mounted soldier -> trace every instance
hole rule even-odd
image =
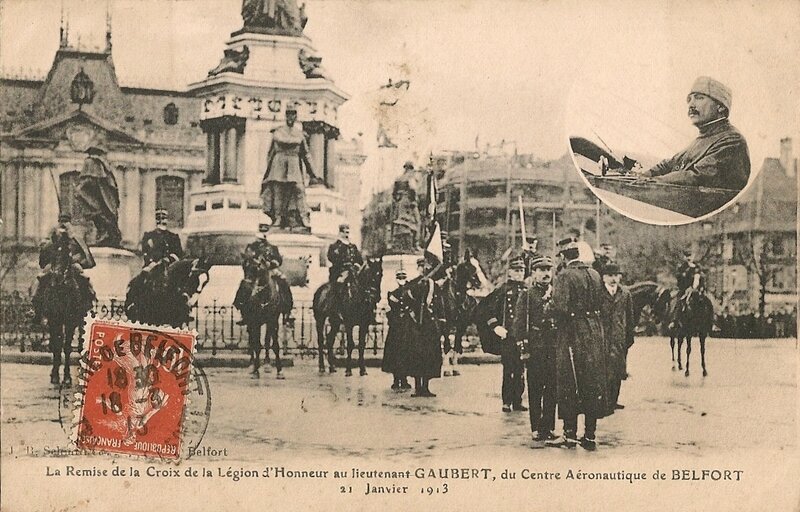
[[[519,297],[516,307],[516,314],[512,327],[512,335],[519,347],[521,358],[527,367],[528,396],[531,432],[534,442],[541,443],[554,439],[556,400],[556,335],[552,304],[552,285],[553,263],[550,257],[539,255],[530,262],[532,285]]]
[[[48,239],[41,244],[39,258],[39,265],[42,271],[37,280],[37,285],[32,298],[34,309],[33,323],[37,325],[42,323],[44,298],[57,276],[60,275],[73,282],[80,292],[80,303],[90,308],[95,298],[94,291],[87,277],[83,273],[83,269],[89,269],[95,267],[95,262],[89,249],[83,241],[74,235],[72,231],[71,218],[70,214],[61,214],[58,218],[58,224],[52,230]]]
[[[564,435],[546,443],[550,446],[573,447],[579,442],[577,436],[577,418],[580,413],[585,415],[585,432],[579,443],[587,450],[596,450],[595,435],[597,420],[613,412],[608,405],[609,397],[607,389],[607,352],[600,315],[603,284],[600,275],[585,262],[581,260],[580,248],[577,242],[562,244],[559,254],[564,263],[562,271],[555,276],[553,284],[553,311],[557,330],[556,359],[559,415],[564,422]]]
[[[331,265],[329,272],[329,280],[334,296],[338,297],[341,287],[340,285],[346,282],[349,277],[354,266],[363,264],[363,258],[360,252],[354,243],[350,242],[349,238],[350,228],[348,224],[340,224],[338,239],[328,248],[327,257]]]
[[[524,411],[529,410],[521,404],[524,390],[524,366],[521,360],[518,346],[510,333],[516,314],[516,307],[519,296],[523,294],[526,288],[524,281],[526,269],[525,258],[520,254],[508,256],[507,280],[493,291],[479,303],[475,310],[475,319],[484,352],[500,355],[503,368],[503,379],[502,388],[503,412]]]
[[[157,209],[155,215],[156,229],[146,232],[143,236],[140,245],[144,261],[143,273],[149,278],[155,275],[164,275],[168,266],[182,258],[184,254],[179,236],[175,233],[168,230],[168,212],[164,209]]]
[[[704,273],[702,269],[694,260],[691,250],[683,250],[684,259],[678,267],[675,274],[680,300],[682,304],[686,304],[691,293],[696,290],[702,292],[704,289]]]
[[[270,278],[274,280],[279,294],[282,300],[279,306],[280,313],[284,314],[284,322],[290,314],[293,306],[290,287],[287,281],[278,269],[283,264],[283,259],[278,248],[269,242],[267,238],[271,225],[270,223],[264,222],[259,224],[259,235],[255,240],[247,245],[242,256],[242,265],[244,276],[234,301],[234,306],[241,310],[249,299],[256,288],[268,286]],[[238,322],[241,326],[248,322],[244,318]]]

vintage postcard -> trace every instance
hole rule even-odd
[[[800,4],[794,1],[462,0],[0,0],[0,510],[265,510],[645,510],[800,511],[800,463],[798,409],[798,192]]]

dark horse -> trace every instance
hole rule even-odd
[[[670,340],[673,365],[673,371],[675,367],[675,346],[677,340],[677,368],[682,370],[681,349],[684,339],[686,343],[686,361],[685,376],[689,377],[689,357],[691,353],[691,340],[693,336],[698,336],[700,341],[701,361],[704,377],[708,375],[705,360],[705,341],[713,326],[714,314],[713,304],[706,294],[701,290],[691,290],[687,301],[682,305],[678,290],[666,288],[659,291],[654,310]]]
[[[62,361],[62,350],[64,355],[63,384],[67,386],[72,384],[70,372],[70,358],[74,333],[80,326],[86,314],[92,307],[95,295],[88,279],[80,274],[67,263],[54,265],[53,269],[47,274],[48,284],[41,289],[40,306],[41,315],[47,320],[47,327],[49,335],[49,346],[53,355],[53,364],[51,372],[51,384],[59,384],[59,367]]]
[[[263,346],[265,353],[265,371],[269,372],[269,350],[272,349],[275,357],[276,379],[284,379],[278,336],[279,322],[280,316],[284,314],[284,321],[289,315],[293,306],[293,298],[289,287],[281,287],[273,274],[274,270],[264,270],[263,275],[255,280],[245,279],[241,282],[234,301],[234,306],[241,311],[242,323],[246,325],[248,336],[248,348],[253,367],[251,374],[253,378],[259,378],[261,365],[260,354],[262,347],[260,336],[262,326],[266,325]]]
[[[382,258],[368,258],[363,265],[353,267],[349,272],[336,297],[331,292],[331,283],[326,283],[319,287],[313,297],[313,308],[319,348],[319,373],[325,373],[324,348],[327,348],[327,356],[330,374],[335,372],[333,349],[334,341],[341,326],[344,325],[347,338],[347,357],[346,376],[352,376],[352,351],[354,347],[353,328],[359,326],[359,340],[358,347],[360,375],[367,375],[364,358],[365,341],[370,326],[375,320],[375,307],[380,299],[382,274]],[[325,334],[325,320],[330,324],[330,330]]]
[[[179,327],[189,324],[193,319],[190,314],[194,301],[208,281],[208,271],[210,266],[204,258],[187,258],[172,263],[165,268],[156,267],[149,273],[141,272],[131,280],[128,286],[124,308],[126,315],[129,320],[157,326],[164,325]]]
[[[479,289],[488,283],[477,260],[467,255],[464,260],[448,269],[447,276],[443,281],[441,286],[445,307],[445,315],[447,331],[450,334],[444,344],[443,359],[445,363],[444,376],[456,376],[461,374],[455,368],[458,363],[458,355],[463,353],[462,341],[467,329],[470,324],[473,310],[479,301],[474,297],[466,292],[470,289]]]

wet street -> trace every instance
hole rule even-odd
[[[437,465],[456,460],[468,467],[522,462],[560,466],[577,462],[587,468],[593,466],[643,465],[644,470],[667,460],[704,465],[710,460],[741,461],[742,468],[782,460],[797,449],[797,352],[795,340],[709,340],[707,350],[708,377],[702,378],[698,347],[693,347],[690,377],[672,369],[668,342],[662,338],[638,339],[629,354],[629,379],[623,383],[620,400],[626,408],[598,422],[598,452],[532,448],[527,412],[502,413],[500,396],[501,368],[500,364],[462,365],[461,376],[433,380],[431,387],[437,398],[412,398],[409,391],[399,393],[388,389],[392,377],[370,367],[368,376],[345,377],[343,371],[319,376],[314,360],[295,360],[295,366],[285,369],[286,380],[276,380],[274,370],[255,381],[241,368],[207,368],[212,405],[211,414],[201,447],[208,450],[182,463],[260,466],[268,462],[297,462],[307,465],[318,462],[347,460],[345,468],[357,465]],[[43,449],[68,446],[67,437],[59,422],[59,392],[48,384],[49,366],[22,364],[2,364],[2,439],[5,467],[17,465],[32,471],[56,457]],[[108,459],[96,455],[71,458],[89,464]]]

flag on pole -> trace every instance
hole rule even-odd
[[[442,263],[444,259],[444,252],[440,227],[438,223],[434,221],[434,225],[431,236],[425,248],[425,257],[431,259],[435,259],[435,264],[438,265]]]
[[[527,238],[525,220],[525,216],[523,206],[522,195],[518,196],[519,208],[519,212],[521,231],[522,245],[522,249],[525,250],[529,248]]]
[[[428,177],[428,201],[427,210],[431,221],[435,220],[437,206],[437,202],[438,188],[436,183],[436,179],[433,171],[430,171]]]

